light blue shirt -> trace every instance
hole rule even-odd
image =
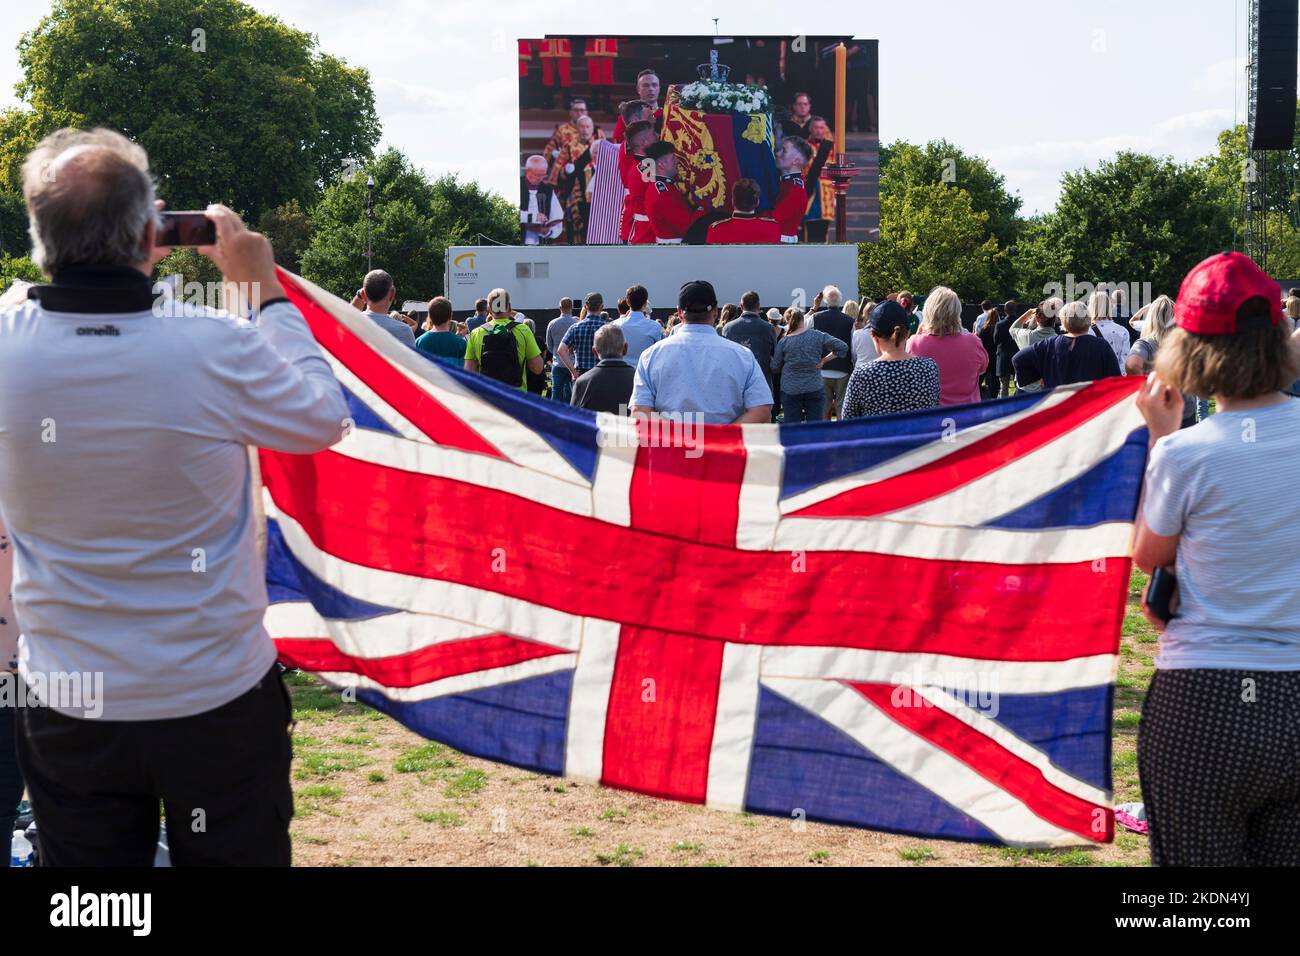
[[[385,314],[366,310],[365,315],[404,344],[414,347],[415,343],[414,333],[408,325]]]
[[[656,411],[700,414],[705,424],[730,424],[747,409],[772,404],[771,391],[758,364],[751,351],[718,335],[713,325],[705,323],[680,325],[674,334],[645,349],[637,363],[631,405],[652,408]]]
[[[633,311],[626,316],[616,320],[614,324],[620,327],[627,343],[627,353],[624,359],[630,364],[635,365],[644,351],[664,338],[663,330],[659,323],[641,312]]]
[[[1153,533],[1179,537],[1176,560],[1179,604],[1161,639],[1156,666],[1163,669],[1209,668],[1263,670],[1300,670],[1300,605],[1295,586],[1295,530],[1300,527],[1300,497],[1293,493],[1296,463],[1300,461],[1300,400],[1242,412],[1223,412],[1159,440],[1152,450],[1146,474],[1144,517]]]

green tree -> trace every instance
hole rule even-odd
[[[0,181],[0,255],[24,255],[30,250],[31,244],[27,230],[28,224],[25,205],[20,192]]]
[[[972,210],[986,215],[986,234],[996,238],[999,249],[1006,249],[1017,240],[1022,222],[1018,216],[1023,200],[1007,190],[1005,180],[985,159],[967,153],[946,140],[935,140],[919,146],[902,140],[883,147],[881,153],[880,197],[901,196],[910,187],[926,185],[945,185],[959,189],[970,197]],[[1010,292],[1014,283],[1009,258],[999,255],[994,262],[988,286],[970,293],[976,299],[988,296],[999,298]]]
[[[157,280],[170,275],[179,275],[183,284],[202,283],[206,288],[209,284],[220,283],[221,274],[215,263],[192,247],[180,247],[175,249],[157,263],[154,269],[154,279]],[[187,298],[182,288],[178,293],[181,298]],[[217,305],[209,301],[207,304]]]
[[[373,234],[371,240],[374,268],[383,268],[394,277],[400,298],[427,298],[444,292],[444,252],[449,245],[474,242],[480,233],[491,241],[507,243],[517,241],[517,211],[514,204],[448,174],[431,183],[423,172],[395,149],[389,149],[365,170],[375,178]],[[349,299],[366,271],[367,230],[365,174],[359,172],[331,183],[311,215],[312,236],[301,259],[302,275],[341,297]]]
[[[911,185],[880,194],[880,241],[859,245],[859,293],[864,297],[877,297],[905,288],[922,295],[937,285],[949,286],[967,301],[981,299],[993,288],[1001,257],[997,239],[988,232],[988,212],[975,210],[970,194],[954,186],[937,183]]]
[[[333,179],[350,159],[368,159],[380,135],[368,73],[317,50],[316,38],[236,0],[56,0],[50,13],[19,42],[19,62],[25,76],[16,88],[23,105],[0,116],[0,175],[16,187],[19,163],[39,137],[61,126],[105,126],[119,130],[148,150],[161,195],[173,209],[203,208],[211,201],[225,202],[254,222],[266,211],[294,199],[310,208],[322,184]]]
[[[1202,159],[1198,164],[1205,172],[1218,198],[1228,206],[1234,216],[1239,215],[1243,206],[1245,185],[1249,177],[1258,176],[1264,180],[1264,202],[1269,210],[1294,215],[1297,203],[1297,183],[1300,178],[1300,103],[1298,103],[1296,135],[1292,149],[1288,151],[1271,151],[1261,154],[1262,163],[1252,162],[1246,147],[1246,126],[1242,123],[1218,133],[1216,152]]]
[[[1230,217],[1202,163],[1183,165],[1172,160],[1123,151],[1094,169],[1084,169],[1064,175],[1061,195],[1053,212],[1028,225],[1012,253],[1020,292],[1034,296],[1052,283],[1066,284],[1071,274],[1077,282],[1139,284],[1151,282],[1152,294],[1176,294],[1184,274],[1203,258],[1230,245],[1232,234]]]
[[[31,259],[25,256],[12,256],[8,254],[0,254],[0,294],[8,289],[15,280],[24,280],[30,282],[43,282],[44,278]]]
[[[298,201],[294,199],[265,212],[256,225],[257,230],[266,235],[271,242],[277,263],[292,272],[300,272],[302,255],[309,244],[311,233],[311,222]]]
[[[920,146],[900,141],[882,147],[880,157],[880,193],[894,193],[915,185],[946,184],[964,190],[970,197],[973,210],[987,214],[987,228],[1003,248],[1016,241],[1020,224],[1018,215],[1023,200],[1007,190],[1004,177],[993,169],[984,158],[967,154],[946,140],[936,140]]]

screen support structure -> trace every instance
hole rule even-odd
[[[1245,251],[1262,269],[1267,270],[1268,237],[1267,232],[1267,215],[1263,169],[1267,156],[1263,151],[1251,149],[1256,120],[1256,95],[1258,82],[1259,18],[1258,0],[1250,0],[1248,7],[1248,44],[1250,52],[1247,66],[1248,76],[1246,145],[1247,153],[1244,168],[1244,201]]]

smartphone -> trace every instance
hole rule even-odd
[[[158,227],[156,232],[155,245],[159,247],[190,246],[207,246],[216,244],[215,223],[200,211],[180,211],[174,212],[162,211],[158,217]]]
[[[1173,571],[1165,567],[1157,567],[1152,574],[1145,596],[1145,603],[1154,615],[1160,620],[1167,623],[1174,617],[1172,605],[1177,589],[1177,580]]]

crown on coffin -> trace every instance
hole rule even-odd
[[[730,66],[719,63],[717,50],[710,50],[708,63],[698,65],[697,70],[700,80],[707,82],[728,82]]]

